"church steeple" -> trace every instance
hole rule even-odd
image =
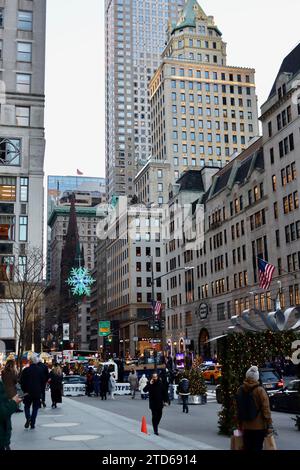
[[[68,287],[66,282],[70,274],[71,269],[75,267],[79,267],[80,263],[81,254],[80,253],[80,247],[77,220],[75,203],[75,199],[74,195],[71,199],[70,213],[68,227],[64,247],[63,245],[61,260],[61,294],[64,295],[64,294],[68,295]]]

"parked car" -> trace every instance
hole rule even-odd
[[[206,381],[210,381],[211,384],[215,384],[216,383],[220,380],[221,376],[221,366],[219,365],[211,365],[202,371],[203,376]]]
[[[265,389],[268,394],[272,393],[276,390],[281,390],[284,386],[284,381],[276,370],[277,369],[271,368],[260,368],[259,371],[260,377],[260,381],[262,385]]]
[[[259,371],[261,384],[265,389],[269,396],[276,391],[281,390],[284,386],[284,381],[280,376],[276,369],[270,368],[260,368]],[[216,388],[216,399],[219,404],[222,404],[221,391],[221,386],[219,383]]]
[[[300,413],[300,380],[292,380],[287,386],[280,390],[270,395],[270,406],[273,411],[283,411],[293,413]]]

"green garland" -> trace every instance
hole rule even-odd
[[[219,415],[219,430],[220,434],[231,435],[237,424],[236,413],[235,396],[239,387],[244,381],[246,372],[252,365],[256,365],[261,368],[270,357],[279,356],[291,356],[291,349],[292,343],[296,338],[295,332],[276,332],[266,331],[259,333],[249,333],[241,334],[235,333],[223,338],[220,342],[220,362],[222,365],[222,378],[221,385],[222,409]]]

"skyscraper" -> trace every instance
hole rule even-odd
[[[213,16],[207,16],[196,0],[188,0],[175,23],[169,25],[167,45],[163,53],[161,63],[150,83],[151,116],[152,122],[151,136],[153,144],[152,151],[153,159],[163,162],[167,160],[170,164],[174,182],[181,176],[182,172],[191,167],[222,166],[229,161],[232,155],[245,149],[252,138],[259,135],[257,101],[255,86],[255,69],[227,65],[226,43],[222,40],[222,34],[215,23]],[[164,188],[162,184],[157,192],[163,194]]]
[[[105,0],[106,32],[106,166],[107,192],[109,200],[114,195],[126,195],[131,196],[135,193],[133,180],[137,172],[143,165],[151,153],[150,120],[150,107],[148,91],[148,84],[154,72],[160,64],[160,56],[165,46],[168,21],[176,21],[179,9],[183,7],[185,0]]]
[[[34,249],[43,250],[43,196],[44,154],[45,142],[44,135],[45,67],[46,0],[26,1],[10,0],[0,2],[0,101],[1,105],[0,122],[0,281],[13,280],[13,265],[26,271],[28,253]],[[7,316],[7,309],[3,301],[0,313],[0,336],[4,341],[8,350],[15,350],[15,327]],[[9,295],[6,282],[0,282],[0,296],[5,299]]]

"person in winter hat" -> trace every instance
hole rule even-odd
[[[252,366],[247,370],[244,383],[239,389],[237,396],[237,404],[239,427],[243,432],[244,450],[251,451],[259,451],[263,450],[263,444],[265,436],[273,433],[273,427],[269,402],[269,398],[264,388],[260,385],[259,378],[259,371],[257,366]]]

